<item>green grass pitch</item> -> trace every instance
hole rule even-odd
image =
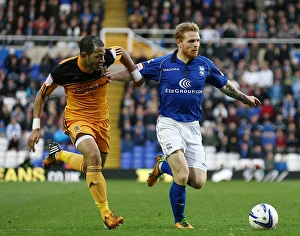
[[[142,183],[132,180],[107,180],[108,196],[111,210],[115,210],[115,214],[121,214],[125,219],[125,223],[116,230],[104,230],[103,224],[100,218],[100,214],[95,205],[84,181],[73,183],[29,182],[14,182],[0,183],[0,235],[123,235],[144,235],[232,235],[300,235],[300,180],[287,180],[269,183],[251,181],[235,180],[228,182],[215,183],[208,181],[205,187],[201,190],[197,190],[187,187],[187,197],[186,216],[188,220],[196,229],[190,230],[183,230],[175,229],[168,196],[170,183],[161,182],[153,187],[149,188],[146,183]],[[279,224],[275,230],[268,230],[258,231],[251,228],[248,221],[248,213],[254,205],[262,202],[269,203],[277,209],[279,217]]]

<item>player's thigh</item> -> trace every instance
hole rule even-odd
[[[77,139],[84,135],[91,135],[94,139],[100,151],[107,154],[109,150],[109,136],[108,131],[110,127],[109,120],[107,120],[101,121],[96,124],[90,123],[85,122],[87,121],[71,121],[71,120],[66,122],[67,126],[65,128],[66,133],[68,134],[71,139],[74,146]]]
[[[92,138],[86,138],[79,142],[77,146],[77,149],[83,154],[85,163],[85,166],[97,166],[102,165],[100,156],[100,152],[97,144],[95,141],[95,139],[90,136]],[[88,137],[88,135],[85,136]],[[82,137],[84,137],[83,135]]]
[[[196,189],[200,189],[205,185],[207,178],[207,171],[203,170],[204,169],[194,168],[189,168],[189,173],[188,184],[192,187]]]
[[[181,123],[169,118],[160,116],[158,120],[156,128],[157,134],[157,138],[165,155],[168,156],[177,151],[177,150],[181,150],[185,151],[186,147],[185,141],[184,141],[182,137],[181,128],[179,128],[183,125]]]

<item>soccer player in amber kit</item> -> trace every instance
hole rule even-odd
[[[44,107],[46,99],[59,85],[64,87],[67,101],[64,113],[64,131],[70,138],[75,147],[83,154],[81,155],[62,150],[59,144],[55,142],[49,145],[49,154],[44,161],[44,168],[47,169],[53,164],[60,161],[67,163],[74,169],[85,173],[87,185],[96,205],[100,209],[101,216],[106,228],[111,229],[116,228],[124,222],[123,216],[115,216],[108,206],[106,190],[106,182],[102,172],[109,150],[109,131],[110,127],[109,116],[109,106],[107,96],[107,84],[111,81],[106,75],[108,67],[118,60],[131,72],[132,77],[135,81],[139,81],[142,77],[136,66],[126,51],[120,47],[105,48],[104,44],[97,36],[89,35],[82,39],[79,43],[80,55],[65,59],[52,70],[36,96],[34,104],[34,115],[32,131],[29,138],[28,143],[30,150],[35,151],[35,145],[41,137],[40,117]]]
[[[169,196],[174,218],[175,227],[181,229],[192,229],[193,227],[186,219],[185,215],[186,199],[186,184],[196,189],[200,189],[206,184],[207,174],[206,159],[199,124],[202,114],[201,104],[203,99],[203,92],[206,83],[211,84],[227,95],[238,100],[251,107],[261,104],[259,100],[255,97],[246,95],[237,89],[215,65],[211,60],[205,57],[198,55],[200,46],[199,28],[195,23],[189,22],[179,24],[176,28],[174,35],[178,48],[175,52],[168,55],[156,58],[140,63],[137,65],[143,77],[139,84],[145,79],[150,79],[156,81],[159,85],[158,89],[160,101],[159,117],[157,121],[157,137],[165,156],[158,156],[153,170],[150,174],[148,180],[148,186],[154,186],[163,173],[167,173],[173,176],[173,182],[170,188]],[[123,71],[110,74],[112,80],[119,79],[131,81],[131,77],[129,72],[125,70]]]

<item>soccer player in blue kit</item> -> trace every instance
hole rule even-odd
[[[175,227],[181,229],[190,229],[195,228],[185,219],[186,193],[186,184],[196,189],[201,189],[207,181],[207,173],[206,158],[202,141],[199,122],[203,112],[201,106],[205,84],[207,83],[217,88],[225,94],[244,103],[250,107],[254,107],[262,103],[256,97],[247,95],[238,90],[228,79],[215,65],[210,59],[199,55],[200,41],[199,28],[194,22],[186,22],[177,25],[174,35],[178,48],[175,52],[168,55],[156,58],[138,64],[136,65],[143,77],[138,86],[146,79],[150,79],[156,81],[159,85],[158,89],[160,98],[159,116],[156,127],[157,137],[165,156],[158,156],[153,170],[150,174],[148,180],[148,186],[152,187],[165,172],[173,176],[173,181],[170,188],[169,195],[171,205],[174,217]],[[132,75],[126,70],[111,74],[111,80],[121,79],[129,81]]]

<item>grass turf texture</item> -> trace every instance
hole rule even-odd
[[[168,197],[170,183],[161,182],[150,189],[147,184],[129,180],[107,180],[108,194],[111,209],[125,218],[125,224],[115,230],[105,230],[98,210],[95,205],[84,181],[78,183],[24,182],[15,182],[0,183],[0,235],[123,235],[192,235],[299,235],[300,229],[299,219],[300,211],[300,180],[286,180],[282,182],[264,183],[237,181],[215,183],[208,181],[203,190],[197,190],[187,187],[187,197],[186,216],[188,220],[196,229],[190,230],[183,230],[175,229]],[[248,215],[253,206],[262,202],[269,203],[277,209],[279,216],[279,224],[275,230],[260,231],[251,229],[248,220]]]

